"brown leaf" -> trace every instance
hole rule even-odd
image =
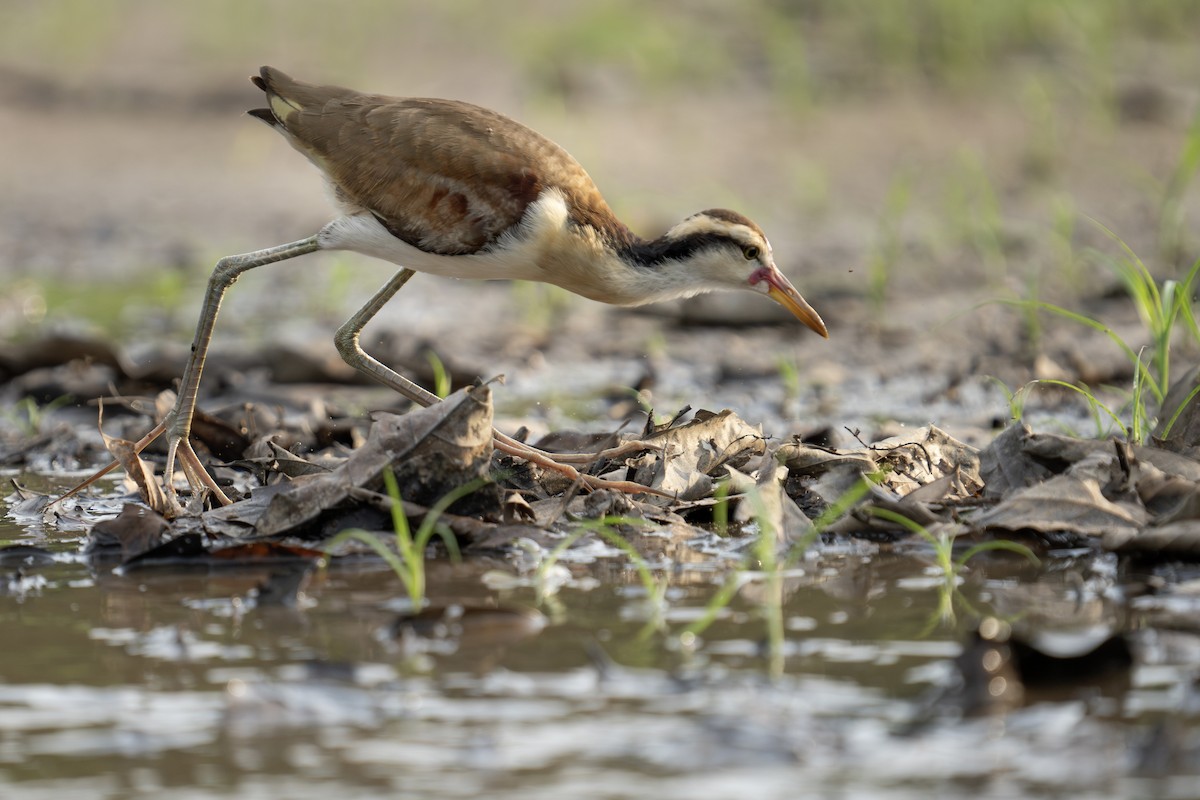
[[[1026,444],[1032,433],[1031,429],[1021,422],[1009,426],[984,449],[979,453],[981,478],[984,482],[984,497],[998,498],[1006,496],[1014,491],[1040,483],[1054,474],[1043,462],[1034,459],[1026,450]]]
[[[518,492],[510,492],[505,496],[503,507],[503,519],[505,524],[512,524],[518,522],[528,522],[536,519],[536,514],[524,496]]]
[[[869,474],[877,469],[876,460],[871,452],[863,450],[841,452],[796,440],[780,445],[776,456],[793,474],[818,476],[823,475],[833,469],[841,469],[848,464],[856,474]]]
[[[982,486],[978,450],[955,439],[931,424],[917,431],[875,443],[871,448],[882,467],[889,470],[883,482],[899,494],[907,494],[944,476],[953,476],[955,496],[973,496]]]
[[[98,424],[105,446],[137,488],[141,496],[150,508],[169,519],[176,515],[178,509],[171,507],[151,465],[141,459],[134,446],[134,442],[110,436],[103,432],[103,403],[100,403]],[[164,480],[171,480],[171,476],[166,476]]]
[[[278,473],[291,479],[305,475],[326,473],[330,471],[329,467],[311,461],[291,452],[274,441],[271,436],[266,436],[254,443],[245,450],[245,457],[228,462],[227,466],[248,470],[260,476],[264,483],[269,473]]]
[[[377,415],[364,445],[351,453],[344,463],[331,472],[298,479],[272,495],[264,512],[239,520],[251,525],[259,536],[279,535],[311,522],[324,512],[346,501],[355,489],[379,489],[384,469],[395,468],[403,499],[430,505],[450,490],[487,473],[492,446],[490,389],[484,386],[460,390],[436,405],[401,416],[383,413]]]
[[[117,517],[96,523],[92,528],[89,541],[85,549],[90,550],[107,546],[111,543],[119,545],[122,552],[122,560],[126,561],[159,545],[164,535],[171,529],[166,519],[157,512],[138,505],[127,503]]]
[[[1200,366],[1195,366],[1172,384],[1162,402],[1159,422],[1153,433],[1154,441],[1162,447],[1173,452],[1184,453],[1194,456],[1200,444],[1200,394],[1194,397],[1188,397],[1200,384]],[[1165,430],[1168,424],[1172,424],[1169,433]]]
[[[1200,484],[1177,476],[1168,475],[1150,465],[1142,464],[1139,468],[1136,483],[1136,489],[1142,503],[1155,518],[1154,523],[1158,525],[1185,519],[1200,519]]]
[[[1059,475],[1041,484],[1017,491],[994,508],[970,520],[972,526],[979,529],[1015,531],[1028,530],[1044,533],[1063,532],[1087,536],[1100,536],[1117,532],[1136,533],[1147,521],[1147,513],[1140,507],[1125,503],[1115,503],[1104,497],[1096,481],[1082,479],[1069,475]]]
[[[727,466],[732,486],[736,492],[751,493],[736,506],[733,517],[737,521],[756,519],[762,524],[770,524],[784,550],[792,543],[801,540],[812,532],[813,524],[782,487],[787,474],[787,468],[769,459],[756,480]]]
[[[1060,471],[1098,452],[1111,453],[1114,447],[1113,441],[1081,439],[1049,433],[1028,433],[1022,447],[1026,453],[1055,471]],[[1180,476],[1195,481],[1200,481],[1200,461],[1187,455],[1172,452],[1156,447],[1134,445],[1131,449],[1132,456],[1140,462],[1148,463],[1167,474]]]
[[[644,441],[657,446],[657,450],[648,451],[649,457],[637,470],[634,481],[677,496],[683,500],[698,499],[711,493],[714,483],[713,477],[724,466],[742,466],[750,457],[764,453],[765,443],[761,428],[750,426],[728,409],[714,415],[703,415],[698,411],[695,419],[683,425],[644,436]]]

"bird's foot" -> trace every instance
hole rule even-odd
[[[224,506],[232,503],[208,472],[192,447],[186,427],[176,422],[176,411],[172,411],[165,424],[168,438],[168,449],[163,478],[164,491],[169,509],[177,515],[183,510],[179,504],[173,479],[175,462],[177,457],[194,496],[202,499],[208,495],[216,504]]]
[[[210,495],[218,504],[227,505],[231,502],[205,469],[191,445],[186,433],[179,433],[179,426],[173,422],[177,413],[173,410],[164,420],[129,448],[134,459],[151,444],[165,434],[169,435],[168,458],[162,481],[162,492],[157,492],[146,486],[144,493],[154,495],[146,498],[151,506],[162,506],[155,509],[170,518],[181,515],[185,511],[179,502],[173,479],[174,465],[177,456],[189,483],[196,496]],[[122,464],[114,460],[51,502],[56,503],[71,497],[94,483]],[[151,469],[149,477],[151,481],[157,482]]]

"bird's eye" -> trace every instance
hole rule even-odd
[[[760,249],[756,246],[748,246],[743,249],[744,257],[748,260],[756,260],[760,254]]]

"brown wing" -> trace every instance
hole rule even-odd
[[[267,67],[258,83],[271,100],[271,112],[294,144],[324,170],[343,203],[372,211],[394,235],[423,250],[441,254],[470,254],[487,246],[519,222],[526,209],[546,188],[559,187],[576,210],[576,221],[595,225],[616,236],[624,232],[584,169],[562,148],[534,131],[496,112],[458,101],[366,95],[342,88],[305,85]]]

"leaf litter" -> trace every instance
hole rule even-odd
[[[1195,457],[1196,403],[1184,404],[1174,427],[1147,446],[1038,433],[1016,423],[978,450],[932,425],[858,447],[835,448],[796,439],[778,442],[731,411],[683,413],[637,434],[618,430],[598,434],[554,433],[536,444],[544,449],[615,454],[594,464],[589,473],[642,483],[660,494],[629,495],[607,490],[584,491],[558,474],[493,453],[491,388],[480,385],[461,389],[430,409],[372,412],[368,429],[318,403],[306,417],[248,402],[198,417],[194,432],[198,450],[208,453],[211,472],[237,502],[168,519],[150,450],[137,454],[131,437],[101,432],[105,447],[122,467],[135,498],[114,517],[92,523],[85,553],[117,553],[121,573],[151,569],[269,567],[259,590],[265,604],[294,605],[301,586],[320,563],[368,553],[352,543],[326,547],[336,534],[351,527],[371,531],[386,543],[396,502],[414,527],[435,516],[465,554],[535,554],[532,565],[544,562],[564,537],[599,519],[627,519],[645,524],[618,528],[640,557],[657,561],[713,557],[742,558],[747,530],[771,529],[780,555],[847,537],[884,544],[914,541],[912,530],[879,510],[965,544],[1013,538],[1046,552],[1079,547],[1153,565],[1200,556],[1200,463]],[[394,623],[394,637],[511,628],[521,637],[546,623],[522,610],[467,607],[423,609]],[[66,518],[35,493],[19,490],[9,513],[40,516],[46,524]],[[1018,636],[1004,645],[1025,663],[1057,665]],[[483,487],[437,513],[432,508],[442,496],[474,480]],[[731,533],[713,537],[717,510],[725,505]],[[5,441],[5,460],[20,462],[30,450]],[[965,645],[964,655],[996,644],[975,634]],[[382,491],[385,472],[396,476],[400,501]],[[572,547],[582,552],[598,537],[585,530]],[[140,418],[122,413],[122,430],[136,430]],[[0,549],[0,556],[22,561],[20,546]],[[838,516],[815,526],[813,520],[837,506]],[[1173,593],[1170,583],[1155,588],[1159,597]],[[148,405],[169,408],[169,394]],[[105,359],[108,369],[120,369],[121,359]],[[1023,685],[1031,680],[1014,673],[1008,679]],[[977,668],[962,666],[969,683]],[[845,508],[837,505],[861,488]]]

